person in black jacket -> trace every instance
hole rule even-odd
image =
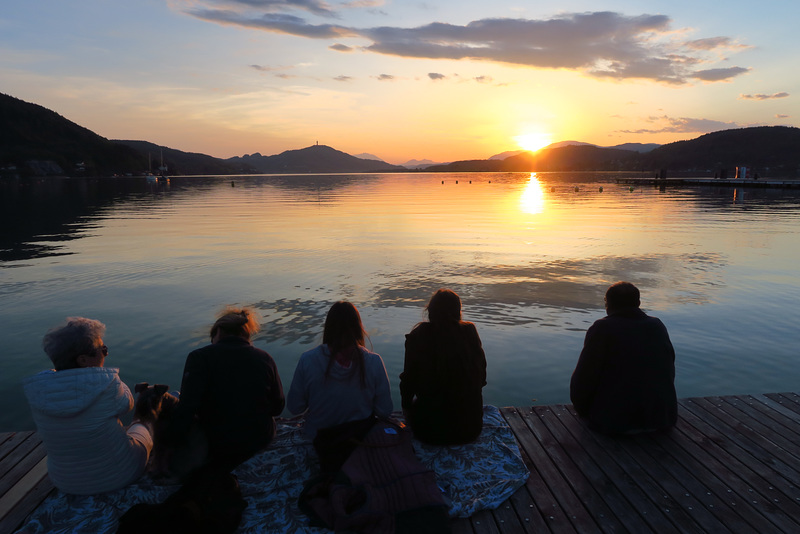
[[[210,463],[229,471],[268,445],[274,437],[276,428],[274,418],[282,413],[285,403],[282,383],[274,361],[268,353],[250,344],[250,336],[258,331],[259,327],[253,310],[228,308],[216,321],[210,331],[211,344],[191,352],[186,359],[178,406],[169,427],[169,434],[173,442],[187,437],[195,419],[207,437]]]
[[[453,445],[475,441],[482,429],[483,406],[482,389],[486,382],[486,359],[480,338],[474,324],[461,320],[461,301],[456,293],[448,289],[440,289],[432,297],[426,308],[430,321],[417,324],[410,333],[406,335],[404,369],[400,376],[400,386],[402,409],[416,438],[424,442],[435,445]]]
[[[597,320],[587,331],[583,348],[570,382],[570,397],[577,414],[586,419],[591,429],[608,434],[629,434],[669,429],[675,424],[677,417],[677,399],[674,385],[675,369],[675,353],[665,326],[659,319],[647,315],[640,308],[640,294],[638,288],[629,282],[617,282],[608,288],[605,299],[607,317]]]

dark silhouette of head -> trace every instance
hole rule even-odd
[[[359,373],[362,389],[366,384],[363,352],[359,349],[365,346],[366,333],[363,326],[359,312],[352,303],[345,301],[338,301],[332,305],[326,317],[323,334],[323,343],[327,345],[330,358],[326,370],[325,377],[329,376],[334,360],[353,362],[352,371]]]
[[[213,342],[218,333],[221,337],[235,336],[250,340],[252,334],[258,333],[259,328],[258,320],[254,310],[247,308],[240,308],[228,307],[220,314],[211,329],[210,336]]]
[[[435,325],[458,324],[461,320],[461,301],[458,295],[452,290],[443,288],[438,290],[431,298],[426,308],[430,322]]]
[[[332,305],[326,317],[323,334],[323,343],[327,344],[333,355],[354,346],[365,346],[365,340],[366,334],[364,330],[359,312],[352,303],[345,301],[338,301]]]
[[[621,281],[613,284],[608,288],[605,297],[605,307],[609,312],[625,308],[638,308],[640,305],[640,293],[638,288],[630,282]]]

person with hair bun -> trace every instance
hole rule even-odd
[[[275,362],[269,354],[251,344],[251,336],[258,332],[259,326],[255,312],[248,308],[229,308],[222,312],[211,328],[210,333],[211,344],[191,352],[186,359],[178,407],[168,430],[169,441],[174,444],[189,436],[193,422],[196,420],[208,439],[209,463],[230,470],[251,457],[272,442],[276,430],[274,417],[280,415],[285,405],[283,387]]]
[[[119,369],[103,366],[110,351],[103,341],[106,326],[99,321],[81,317],[69,317],[65,323],[48,331],[41,345],[55,367],[23,380],[24,391],[30,405],[37,430],[45,445],[49,478],[58,489],[69,494],[89,495],[115,490],[131,484],[143,474],[153,443],[149,430],[138,422],[126,429],[119,418],[133,410],[134,403],[131,391],[119,378]]]
[[[486,384],[486,359],[480,338],[474,324],[462,320],[460,297],[450,289],[440,289],[432,297],[426,307],[429,321],[417,324],[406,337],[404,369],[400,376],[400,387],[402,408],[416,438],[423,442],[435,445],[452,445],[472,442],[479,436],[482,429],[483,413],[482,389]]]

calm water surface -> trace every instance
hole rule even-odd
[[[345,298],[359,307],[374,350],[383,356],[399,408],[398,374],[402,371],[404,334],[423,318],[423,307],[434,290],[448,286],[462,295],[465,319],[477,323],[489,364],[485,402],[502,406],[568,402],[568,383],[588,326],[603,314],[603,293],[611,282],[628,279],[641,287],[643,308],[666,323],[677,352],[677,385],[679,397],[800,390],[800,272],[800,192],[794,190],[699,187],[629,189],[606,174],[416,174],[173,178],[168,185],[148,184],[144,178],[47,180],[31,184],[1,183],[0,314],[4,343],[0,377],[0,431],[33,429],[20,379],[50,366],[40,344],[46,330],[72,314],[96,318],[107,324],[108,366],[120,366],[122,379],[131,386],[140,381],[167,383],[177,389],[187,352],[206,343],[215,314],[226,304],[251,305],[261,312],[263,328],[253,343],[273,354],[287,390],[300,353],[320,342],[323,320],[331,303]]]

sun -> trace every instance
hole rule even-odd
[[[539,132],[531,132],[527,133],[521,134],[513,138],[521,149],[533,152],[537,151],[552,143],[552,139],[550,134]]]

